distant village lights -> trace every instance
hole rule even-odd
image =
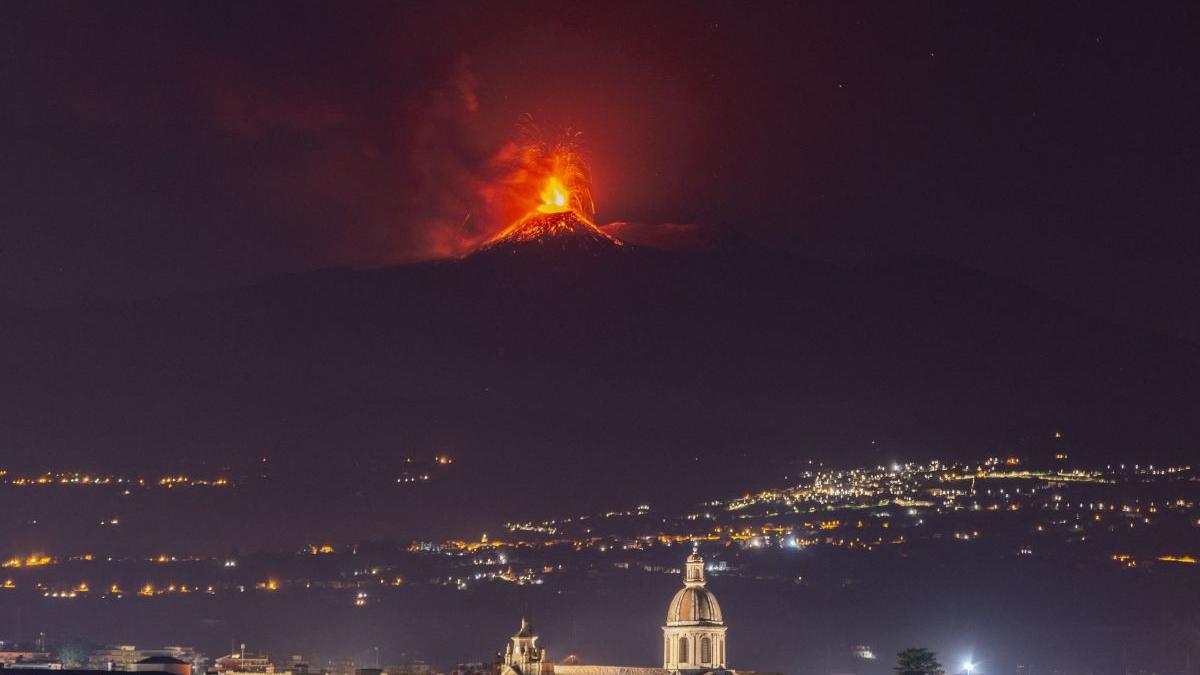
[[[709,500],[689,510],[653,509],[643,502],[623,509],[504,524],[505,532],[475,540],[412,541],[401,555],[445,556],[445,570],[427,580],[432,585],[467,590],[482,584],[537,585],[550,582],[565,567],[557,561],[520,567],[528,552],[603,554],[603,565],[661,573],[659,567],[629,560],[627,552],[699,542],[756,551],[781,550],[792,552],[820,546],[866,551],[934,540],[991,551],[992,542],[1002,542],[1002,554],[1026,558],[1051,554],[1059,542],[1074,545],[1116,532],[1180,525],[1191,533],[1200,523],[1196,500],[1173,493],[1156,501],[1141,490],[1151,481],[1168,485],[1200,480],[1190,467],[1131,464],[1098,469],[1074,468],[1056,464],[1040,469],[1010,456],[965,463],[900,463],[858,468],[834,468],[812,463],[802,472],[788,471],[785,487],[766,489],[725,500]],[[353,577],[320,579],[307,570],[285,575],[280,566],[270,578],[240,578],[238,561],[231,557],[199,558],[165,552],[146,557],[116,559],[85,553],[34,553],[22,552],[0,563],[15,572],[0,578],[0,593],[8,597],[26,592],[53,599],[154,597],[188,593],[303,593],[307,589],[343,589],[351,602],[371,588],[401,588],[398,566],[373,560],[353,565]],[[1097,552],[1105,564],[1142,574],[1144,570],[1191,567],[1200,564],[1200,550],[1189,550],[1194,543],[1183,537],[1161,550],[1139,548],[1136,540],[1122,540]],[[95,567],[86,573],[92,583],[57,576],[78,569],[65,563],[92,560],[131,565],[153,565],[144,586],[120,587]],[[289,553],[298,556],[358,556],[355,544],[311,543]],[[1028,540],[1008,542],[988,521],[964,522],[976,513],[1018,514],[1008,527]],[[435,472],[449,457],[434,454],[428,470]],[[392,591],[371,592],[370,603],[387,598]],[[1093,497],[1092,486],[1104,486],[1104,500]],[[1134,492],[1113,491],[1120,485],[1138,486]],[[61,565],[57,570],[24,569]],[[196,578],[193,574],[214,574],[212,579]]]

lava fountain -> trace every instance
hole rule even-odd
[[[557,243],[563,245],[610,248],[624,243],[599,229],[593,222],[595,207],[590,190],[590,172],[582,150],[579,132],[568,129],[550,140],[526,117],[522,119],[518,166],[511,181],[516,195],[529,195],[525,214],[483,244],[480,249],[510,248],[517,245]]]

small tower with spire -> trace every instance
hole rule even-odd
[[[542,675],[545,661],[545,649],[536,647],[537,637],[528,621],[522,617],[519,631],[512,638],[505,651],[503,662],[506,667],[502,672],[508,673],[509,669],[517,675]]]
[[[685,563],[685,587],[692,588],[697,588],[704,587],[706,583],[704,574],[705,564],[703,558],[699,555],[698,542],[693,542],[692,553],[688,557]]]

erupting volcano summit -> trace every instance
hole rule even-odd
[[[510,251],[527,250],[532,244],[538,248],[599,252],[610,250],[623,245],[621,241],[604,232],[592,222],[595,209],[590,190],[590,173],[579,142],[579,133],[568,129],[556,137],[548,138],[527,116],[521,125],[522,144],[517,165],[508,183],[513,186],[514,200],[526,213],[480,246],[479,251]]]
[[[484,243],[479,250],[518,250],[530,244],[571,250],[603,250],[621,246],[623,242],[604,232],[573,206],[570,192],[556,177],[550,176],[541,194],[542,204],[532,211]]]

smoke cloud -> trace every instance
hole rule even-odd
[[[6,251],[21,251],[20,260],[56,261],[35,267],[0,258],[9,293],[51,301],[72,296],[80,286],[113,298],[245,282],[287,270],[346,265],[382,265],[461,254],[503,226],[508,193],[493,184],[505,175],[516,113],[488,111],[470,51],[475,38],[455,11],[431,14],[423,7],[363,4],[351,12],[334,12],[321,4],[291,6],[285,22],[269,4],[196,7],[100,3],[11,7],[21,31],[5,31],[6,43],[22,62],[0,70],[0,83],[12,103],[1,110],[13,140],[5,153],[16,173],[4,182],[0,197],[19,218]],[[54,270],[71,272],[71,287]],[[137,265],[120,263],[136,253]],[[31,37],[52,32],[54,41]]]

